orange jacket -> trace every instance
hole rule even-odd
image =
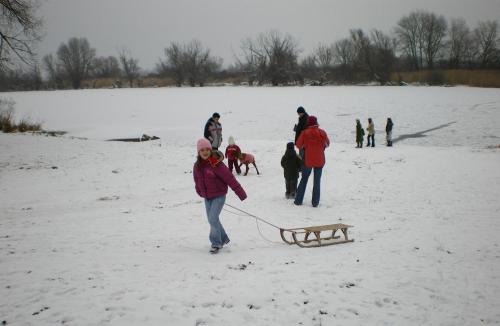
[[[304,163],[306,167],[323,167],[325,163],[324,149],[329,146],[330,142],[328,137],[325,131],[321,129],[316,125],[309,127],[302,131],[295,145],[300,149],[304,148],[305,152],[305,156]]]

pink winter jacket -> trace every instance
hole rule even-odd
[[[227,194],[228,186],[231,188],[242,201],[247,198],[245,191],[229,170],[227,166],[222,162],[218,161],[211,156],[208,160],[201,160],[195,163],[193,169],[193,174],[196,192],[202,197],[208,199],[212,199]]]

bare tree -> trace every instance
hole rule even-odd
[[[98,57],[94,59],[93,68],[93,75],[98,78],[116,78],[120,76],[121,71],[119,62],[117,58],[113,56],[106,57]]]
[[[33,50],[36,42],[40,39],[40,29],[43,22],[34,14],[39,5],[37,0],[0,0],[0,70],[7,69],[12,57],[16,57],[26,64],[34,65],[34,54]]]
[[[47,71],[49,79],[49,87],[54,88],[62,88],[64,79],[64,73],[60,64],[55,61],[53,55],[49,54],[44,56],[42,60],[43,68]]]
[[[371,69],[375,79],[382,84],[386,84],[390,79],[393,72],[396,66],[397,60],[395,52],[396,52],[396,40],[388,35],[379,30],[373,29],[370,36],[372,52]]]
[[[267,65],[267,56],[261,48],[257,45],[255,41],[250,38],[247,38],[241,42],[241,49],[243,53],[243,59],[236,58],[239,64],[242,69],[247,75],[248,81],[251,86],[255,81],[261,86],[265,81],[265,72]]]
[[[181,86],[185,79],[193,87],[197,84],[200,86],[204,86],[209,76],[217,72],[220,68],[222,64],[222,59],[212,56],[209,48],[205,48],[199,40],[192,40],[189,44],[181,45],[173,42],[169,47],[165,49],[165,53],[166,59],[160,61],[157,65],[157,69],[161,74],[172,75],[176,82],[177,86]]]
[[[426,63],[428,68],[433,69],[435,62],[436,58],[439,53],[443,48],[444,44],[443,40],[446,35],[447,27],[447,22],[443,16],[438,16],[433,13],[423,13],[421,17],[422,19],[423,42],[423,46],[425,54]]]
[[[299,65],[300,73],[301,76],[305,78],[312,79],[316,80],[317,78],[321,79],[321,74],[318,74],[318,67],[317,62],[318,62],[317,58],[315,54],[311,54],[306,56],[306,57],[302,59]],[[301,84],[303,83],[301,79]]]
[[[174,78],[175,82],[178,87],[182,86],[185,78],[184,73],[182,46],[178,43],[172,42],[169,47],[164,50],[165,55],[166,59],[164,60],[160,59],[160,61],[157,65],[158,72],[162,75],[167,75],[171,74]]]
[[[184,53],[184,61],[187,80],[191,86],[195,86],[198,82],[199,86],[204,86],[208,75],[220,67],[220,60],[216,58],[211,57],[209,48],[204,48],[200,41],[194,40],[185,46]]]
[[[91,65],[95,56],[95,49],[91,48],[86,38],[78,38],[74,37],[69,39],[68,44],[62,43],[57,52],[58,59],[67,77],[71,80],[73,88],[76,89],[80,88],[82,80],[87,77],[91,68]]]
[[[421,69],[423,66],[423,44],[422,40],[423,38],[422,17],[424,13],[420,11],[413,12],[399,20],[396,27],[395,32],[398,37],[399,45],[405,56],[407,56],[411,63],[411,68],[416,69]]]
[[[464,19],[460,18],[461,19],[451,19],[451,26],[449,32],[448,48],[449,60],[449,66],[452,68],[459,68],[464,62],[468,57],[471,51],[471,33],[469,28],[467,24]]]
[[[328,45],[320,43],[316,48],[314,52],[314,56],[316,60],[319,69],[320,79],[321,86],[327,79],[334,62],[335,56],[335,50],[333,45]]]
[[[355,51],[354,46],[351,40],[347,38],[334,42],[334,51],[335,63],[339,66],[337,70],[341,81],[345,81],[352,80],[352,75],[355,57]]]
[[[133,58],[128,50],[124,49],[122,49],[119,54],[119,58],[122,68],[123,73],[125,77],[128,81],[131,88],[133,87],[133,83],[140,75],[140,68],[138,64],[138,59]]]
[[[298,59],[299,50],[297,41],[290,34],[282,34],[277,31],[273,30],[271,31],[260,35],[259,41],[269,60],[269,64],[267,71],[268,76],[273,86],[276,86],[280,84],[286,84],[294,80],[295,75],[298,70],[297,57]]]
[[[447,25],[446,21],[443,16],[438,16],[433,13],[422,11],[416,11],[400,19],[395,30],[402,51],[410,60],[413,69],[421,69],[425,66],[431,69],[434,68],[435,61],[439,53],[443,49],[444,43],[443,39],[446,35]]]
[[[499,59],[498,46],[500,41],[498,38],[498,33],[499,25],[497,21],[487,21],[483,22],[479,22],[478,26],[474,30],[475,46],[477,53],[477,59],[480,67],[484,68],[489,66],[495,61]]]
[[[351,41],[350,39],[345,38],[334,43],[334,50],[335,62],[343,66],[349,66],[353,65],[355,55],[354,50],[354,46]]]
[[[286,84],[300,79],[298,65],[298,55],[300,51],[296,40],[290,34],[282,34],[274,29],[266,33],[262,33],[254,40],[248,39],[242,42],[241,48],[245,56],[246,61],[245,64],[252,65],[257,68],[257,73],[263,79],[270,81],[272,85]]]

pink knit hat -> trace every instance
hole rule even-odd
[[[204,138],[202,138],[197,141],[197,152],[201,152],[199,151],[206,148],[211,149],[212,149],[211,143],[206,139]]]

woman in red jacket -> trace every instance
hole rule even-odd
[[[193,167],[193,175],[195,183],[195,188],[198,195],[204,198],[208,221],[210,225],[210,230],[209,239],[211,243],[211,253],[215,253],[230,241],[219,219],[219,216],[225,202],[228,186],[234,191],[239,198],[243,201],[247,196],[244,190],[223,162],[224,156],[221,152],[212,149],[211,143],[207,139],[203,138],[197,141],[198,158]]]
[[[304,165],[302,171],[302,175],[296,194],[294,204],[297,205],[302,205],[303,200],[309,176],[314,168],[314,178],[312,198],[312,206],[317,207],[320,200],[320,186],[322,171],[325,162],[324,149],[329,146],[330,142],[328,137],[325,131],[319,128],[316,116],[309,116],[307,122],[307,128],[303,130],[297,140],[296,145],[299,149],[304,149],[305,154],[303,159]]]

